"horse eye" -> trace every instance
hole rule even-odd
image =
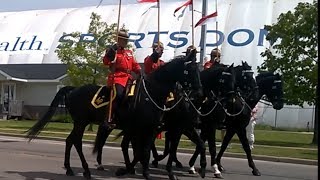
[[[184,70],[184,74],[187,75],[188,75],[188,71],[186,70]]]

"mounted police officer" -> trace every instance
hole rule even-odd
[[[212,50],[210,54],[210,61],[206,62],[204,65],[204,69],[206,69],[210,68],[216,64],[220,64],[220,60],[221,54],[220,50],[217,48],[216,48]]]
[[[163,43],[159,41],[158,43],[154,43],[152,46],[153,51],[151,55],[146,57],[144,60],[144,71],[147,76],[149,74],[161,66],[165,64],[163,60],[160,59],[161,55],[162,56],[164,48],[163,45]]]
[[[128,81],[133,79],[131,72],[133,72],[138,75],[141,75],[141,67],[136,61],[132,51],[126,48],[128,44],[129,37],[128,33],[124,30],[120,30],[117,35],[117,43],[107,48],[103,61],[104,65],[109,66],[111,72],[110,72],[108,76],[107,85],[113,90],[114,85],[116,92],[112,92],[116,94],[115,100],[113,102],[111,116],[116,111],[124,96],[125,91]],[[114,125],[113,119],[109,124]]]

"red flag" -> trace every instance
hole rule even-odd
[[[190,5],[192,5],[193,0],[187,0],[187,2],[186,2],[182,5],[174,10],[174,15],[175,17],[175,13],[181,9],[182,7],[186,7]]]
[[[218,16],[217,12],[215,12],[213,13],[203,17],[196,23],[195,27],[208,23],[210,21],[215,22],[216,20],[217,14]]]
[[[158,0],[137,0],[138,2],[138,3],[151,2],[158,2]]]

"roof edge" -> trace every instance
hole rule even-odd
[[[55,79],[24,79],[20,78],[12,77],[9,75],[0,70],[0,74],[4,75],[7,79],[8,80],[10,80],[22,82],[36,82],[43,83],[50,82],[48,83],[55,82],[59,82],[68,75],[66,74],[65,74]]]

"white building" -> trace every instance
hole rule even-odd
[[[46,2],[42,0],[28,0],[28,2],[22,2],[11,0],[1,1],[0,20],[0,64],[50,64],[61,63],[54,51],[61,41],[71,38],[62,34],[77,31],[81,32],[85,40],[93,40],[91,36],[87,34],[91,13],[94,12],[102,16],[103,20],[109,23],[116,23],[118,14],[118,0],[104,0],[101,6],[97,7],[99,1],[84,2],[80,1],[67,1],[59,0]],[[218,45],[222,52],[222,62],[228,64],[235,63],[235,65],[240,64],[242,60],[248,62],[255,70],[263,61],[260,55],[269,44],[265,39],[266,32],[263,25],[270,25],[275,22],[280,13],[292,10],[300,2],[312,2],[312,0],[225,0],[218,2],[218,27],[215,23],[207,24],[206,49],[206,55]],[[157,18],[157,9],[149,8],[155,4],[149,3],[138,4],[136,0],[124,0],[122,5],[120,23],[125,25],[129,30],[130,37],[135,48],[137,61],[142,63],[144,58],[150,53],[152,43],[157,40],[158,25]],[[181,17],[182,9],[173,16],[174,10],[183,4],[186,0],[161,0],[160,29],[160,39],[165,45],[165,51],[163,58],[166,62],[171,58],[182,53],[192,43],[191,12],[187,8]],[[308,121],[313,126],[313,111],[310,107],[294,109],[290,106],[277,112],[277,118],[275,118],[275,111],[268,108],[264,111],[261,122],[280,127],[305,127]],[[201,18],[202,0],[194,0],[194,24]],[[194,30],[195,45],[200,47],[200,36],[201,28],[197,26]],[[214,0],[208,0],[208,14],[215,12],[216,6]],[[1,105],[6,95],[1,93]],[[74,41],[79,41],[80,39],[70,39]],[[5,92],[3,86],[1,92]],[[49,93],[48,97],[54,94]]]

